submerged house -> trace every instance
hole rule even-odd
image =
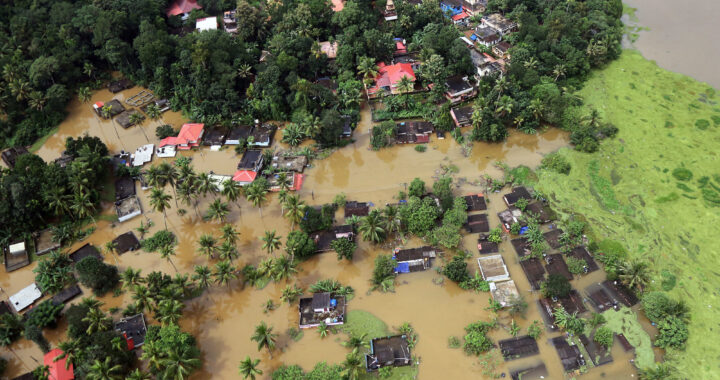
[[[345,212],[345,218],[355,215],[360,217],[368,215],[371,204],[366,202],[347,201],[344,208]]]
[[[367,372],[372,372],[384,367],[393,367],[410,365],[412,361],[410,349],[406,335],[397,335],[381,338],[375,338],[370,341],[370,353],[365,356]]]
[[[218,151],[224,143],[227,132],[222,128],[216,127],[208,130],[203,136],[202,145],[209,146],[214,151]]]
[[[115,194],[116,200],[121,200],[126,198],[132,196],[136,195],[135,181],[132,177],[126,176],[122,176],[124,177],[117,178],[114,183],[115,187]]]
[[[473,110],[472,106],[466,106],[459,108],[452,108],[450,112],[453,120],[457,128],[468,126],[472,124],[472,118]]]
[[[39,256],[43,255],[55,249],[60,248],[60,244],[53,241],[53,237],[51,229],[46,229],[39,232],[35,233],[35,255]]]
[[[224,144],[227,145],[239,145],[241,141],[247,141],[247,139],[251,134],[252,130],[252,126],[236,126],[231,129],[227,135]]]
[[[262,168],[264,162],[264,158],[261,150],[246,150],[243,155],[241,160],[238,164],[237,169],[240,170],[249,170],[259,172]]]
[[[354,240],[355,236],[353,229],[351,225],[342,225],[340,226],[334,226],[328,230],[315,232],[309,235],[316,245],[316,252],[327,252],[332,250],[331,243],[336,240],[343,238],[351,240]]]
[[[42,297],[42,293],[34,281],[33,283],[24,288],[17,293],[9,297],[10,304],[11,304],[16,312],[20,312],[30,306],[36,301]]]
[[[115,246],[115,252],[120,255],[129,251],[134,251],[140,248],[140,243],[138,239],[132,231],[127,232],[122,234],[112,240]]]
[[[104,118],[112,118],[116,116],[125,111],[125,107],[123,106],[121,102],[116,99],[113,99],[107,103],[99,101],[93,104],[93,108],[97,115]],[[108,110],[106,115],[104,110]]]
[[[82,246],[69,255],[69,257],[73,263],[76,263],[87,257],[91,256],[95,257],[102,262],[103,258],[99,251],[92,245],[89,243],[87,243]]]
[[[160,148],[170,146],[172,146],[179,150],[188,150],[194,147],[198,147],[203,136],[204,130],[204,123],[187,123],[182,126],[180,131],[176,137],[167,137],[161,140],[159,146]]]
[[[275,125],[268,123],[259,125],[255,125],[252,129],[250,136],[252,139],[247,142],[248,146],[255,147],[269,147],[272,143],[274,133],[277,129]]]
[[[478,258],[477,261],[483,279],[488,282],[493,282],[509,280],[510,276],[502,255],[495,255],[487,256]]]
[[[330,292],[314,293],[312,297],[307,297],[299,299],[299,328],[310,328],[318,326],[323,322],[328,326],[340,325],[344,324],[346,311],[346,301],[345,296],[336,295]]]
[[[4,259],[6,272],[10,272],[21,268],[26,266],[30,264],[30,258],[28,253],[26,249],[26,245],[24,241],[20,241],[13,244],[11,244],[4,249]]]
[[[5,164],[10,168],[14,168],[17,158],[22,155],[28,153],[28,150],[24,147],[13,147],[6,150],[2,152],[2,159]]]
[[[397,263],[396,267],[394,269],[394,273],[408,273],[412,272],[423,271],[431,267],[433,259],[436,257],[436,251],[433,247],[427,246],[417,248],[400,250],[399,247],[395,249],[393,256]]]
[[[513,187],[511,193],[504,195],[503,198],[505,202],[508,206],[513,206],[519,200],[523,198],[528,201],[532,201],[532,197],[529,191],[523,186],[518,187]]]
[[[238,170],[233,174],[232,180],[238,182],[240,186],[248,185],[254,181],[257,176],[257,172],[250,170]]]
[[[308,164],[308,158],[305,156],[299,156],[285,155],[275,154],[272,158],[271,166],[279,171],[290,171],[299,173],[303,173],[304,169]]]
[[[506,280],[508,281],[496,282],[490,282],[490,290],[492,298],[497,302],[503,307],[509,306],[513,301],[519,297],[519,293],[517,288],[513,280]]]
[[[131,219],[142,214],[142,210],[141,206],[140,201],[137,196],[133,195],[122,200],[115,202],[115,207],[119,222],[123,222]]]
[[[122,318],[114,325],[114,329],[124,337],[127,343],[128,350],[132,350],[143,345],[147,331],[147,329],[144,318],[144,315],[141,313],[133,316]]]
[[[430,139],[430,135],[434,130],[432,123],[423,121],[414,121],[412,122],[401,122],[396,125],[396,131],[395,142],[400,144],[417,143],[428,143]]]
[[[446,82],[447,90],[445,93],[445,97],[452,103],[458,103],[466,100],[471,98],[476,95],[476,91],[474,86],[468,81],[467,77],[454,76],[447,79]]]

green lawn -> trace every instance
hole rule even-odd
[[[559,151],[573,164],[568,176],[540,170],[537,189],[548,196],[555,209],[566,215],[572,212],[583,215],[590,223],[596,239],[611,239],[619,242],[635,257],[641,257],[651,262],[654,273],[652,288],[669,290],[671,297],[686,300],[691,309],[690,338],[685,351],[672,353],[674,364],[684,378],[702,379],[717,378],[720,368],[720,331],[715,310],[720,309],[718,294],[720,287],[720,244],[716,239],[720,218],[720,165],[718,158],[720,143],[720,98],[712,88],[688,77],[661,69],[634,51],[625,51],[621,58],[604,69],[594,73],[580,94],[587,105],[598,109],[606,120],[620,128],[617,137],[602,144],[600,151],[593,154],[586,154],[567,149]]]

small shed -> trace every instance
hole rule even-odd
[[[528,259],[519,261],[521,266],[533,290],[540,290],[540,284],[544,281],[545,277],[545,271],[540,260],[536,258],[532,258]]]
[[[406,366],[411,364],[412,360],[409,344],[405,335],[397,335],[381,338],[372,339],[370,343],[370,354],[366,355],[366,367],[369,372],[375,371],[383,367],[400,366]]]
[[[104,102],[100,101],[93,104],[93,108],[98,116],[105,118],[107,118],[103,111],[107,106],[109,119],[116,116],[125,111],[125,108],[120,101],[116,99],[113,99],[108,102]]]
[[[345,205],[344,210],[345,214],[345,218],[355,215],[360,216],[366,216],[369,214],[370,204],[365,202],[349,201]]]
[[[602,345],[595,343],[594,340],[590,339],[584,334],[579,336],[579,340],[584,347],[588,354],[589,358],[593,362],[595,366],[599,366],[613,362],[612,356],[609,350]]]
[[[574,344],[570,345],[564,336],[559,336],[551,339],[551,343],[555,348],[561,360],[563,367],[566,372],[571,372],[578,369],[584,365],[585,365],[585,360],[578,347]]]
[[[513,280],[509,280],[505,281],[497,282],[492,282],[489,284],[490,288],[490,292],[493,299],[497,302],[503,307],[509,306],[513,300],[519,297],[519,292]]]
[[[4,249],[4,254],[5,268],[7,272],[10,272],[21,268],[26,266],[30,264],[30,258],[24,241],[20,241],[10,245]]]
[[[142,121],[145,117],[141,112],[134,109],[129,109],[117,115],[116,122],[125,129],[126,129],[136,124],[132,121],[132,115],[136,114],[140,116]]]
[[[468,215],[468,219],[464,226],[465,230],[469,233],[486,233],[490,231],[488,216],[485,214],[478,214],[474,215]]]
[[[432,261],[436,256],[436,250],[430,246],[424,246],[422,247],[402,250],[398,248],[395,249],[393,256],[397,263],[396,267],[394,269],[395,273],[407,273],[420,271],[424,271],[432,266]]]
[[[9,297],[10,304],[12,305],[16,312],[20,312],[30,306],[36,301],[42,297],[42,292],[35,283],[32,283],[15,294]]]
[[[478,250],[480,254],[485,254],[498,253],[499,251],[499,246],[497,243],[487,240],[487,237],[482,237],[478,239]]]
[[[516,337],[499,341],[498,343],[503,357],[506,361],[513,360],[530,356],[535,355],[539,353],[539,348],[536,340],[533,337],[527,336]]]
[[[73,285],[64,289],[52,297],[51,301],[54,305],[58,305],[63,304],[69,301],[82,294],[81,288],[77,285]]]
[[[127,232],[122,234],[117,237],[111,241],[116,245],[116,254],[123,254],[129,251],[134,251],[140,248],[140,243],[138,239],[131,230]]]
[[[510,279],[510,276],[501,254],[488,256],[478,258],[477,261],[482,276],[484,280],[489,282],[504,281]]]
[[[585,289],[585,291],[590,299],[592,304],[599,313],[603,312],[607,310],[615,308],[618,303],[610,297],[608,293],[602,286],[598,284],[594,284]]]
[[[34,234],[36,235],[35,244],[35,255],[39,256],[43,255],[53,250],[60,248],[60,244],[53,241],[53,237],[51,229],[46,229]]]
[[[556,331],[558,328],[555,322],[555,318],[553,312],[554,312],[552,303],[546,298],[542,298],[537,301],[538,306],[541,316],[547,327],[551,331]]]
[[[142,214],[142,210],[141,206],[140,201],[137,196],[131,196],[129,197],[115,202],[115,207],[119,222],[123,222],[131,219]]]
[[[133,316],[122,318],[115,324],[114,329],[120,333],[126,339],[129,350],[142,346],[144,342],[147,331],[144,315],[141,313]]]
[[[518,187],[513,187],[511,193],[504,195],[503,198],[505,202],[508,206],[513,206],[519,200],[524,198],[529,201],[532,201],[532,197],[529,191],[523,186]]]
[[[77,263],[86,257],[93,256],[102,262],[103,258],[99,251],[92,245],[89,243],[87,243],[82,246],[69,255],[69,258],[74,262],[72,263]]]
[[[528,242],[527,238],[517,238],[511,240],[511,244],[516,252],[519,258],[522,258],[526,256],[530,255],[531,251],[530,243]]]

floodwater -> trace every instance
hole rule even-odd
[[[720,90],[720,73],[717,69],[720,61],[720,48],[718,50],[717,35],[720,30],[717,21],[720,17],[720,2],[713,0],[688,0],[684,1],[662,0],[624,0],[627,5],[637,9],[637,25],[650,29],[639,32],[639,38],[633,45],[648,59],[656,61],[663,68],[691,76],[700,81],[705,82]]]
[[[568,144],[568,134],[553,128],[540,135],[526,135],[513,132],[504,144],[477,143],[468,158],[463,155],[460,148],[452,139],[437,140],[434,135],[426,153],[416,152],[412,146],[397,146],[377,152],[369,149],[370,113],[364,110],[354,143],[335,152],[328,158],[316,161],[305,171],[306,180],[300,195],[307,204],[316,205],[331,202],[336,194],[344,191],[348,200],[369,201],[379,207],[389,202],[416,176],[430,185],[443,168],[451,164],[458,166],[456,195],[485,192],[484,187],[474,185],[486,174],[498,177],[502,172],[492,164],[500,160],[512,166],[520,165],[537,166],[542,156]],[[449,280],[438,286],[433,280],[442,278],[435,270],[398,276],[395,293],[368,293],[374,258],[381,253],[389,253],[392,245],[377,247],[361,241],[352,262],[338,261],[334,253],[320,254],[301,264],[298,276],[290,281],[304,288],[320,279],[333,278],[355,289],[356,296],[349,302],[348,309],[369,311],[393,328],[408,320],[420,336],[414,353],[421,360],[419,379],[455,379],[483,377],[483,368],[477,358],[465,355],[462,350],[448,348],[448,337],[464,335],[464,326],[475,321],[492,319],[492,313],[486,310],[489,294],[462,290]],[[288,337],[287,329],[297,326],[297,306],[283,305],[265,315],[261,305],[272,298],[277,305],[284,283],[271,283],[260,291],[235,282],[229,287],[214,287],[199,297],[187,302],[181,326],[196,336],[203,354],[204,367],[194,375],[194,379],[237,377],[237,364],[247,356],[260,359],[265,378],[281,364],[298,364],[308,370],[317,362],[341,363],[348,351],[338,343],[345,338],[340,334],[322,339],[314,329],[307,330],[298,343]],[[113,152],[123,149],[132,151],[148,141],[138,126],[124,130],[94,116],[91,105],[75,102],[69,106],[70,116],[37,153],[48,161],[60,156],[66,137],[87,133],[101,137]],[[267,255],[261,248],[260,236],[267,230],[275,230],[284,238],[290,230],[290,223],[283,218],[275,195],[260,210],[243,200],[232,206],[228,220],[240,231],[238,267],[257,263]],[[167,219],[168,226],[179,238],[174,264],[180,272],[190,273],[195,265],[215,264],[196,252],[196,241],[203,232],[218,235],[220,224],[200,221],[191,208],[181,217],[173,203]],[[96,231],[84,241],[73,245],[71,251],[88,241],[99,248],[114,237],[137,227],[149,217],[155,224],[151,234],[163,227],[163,216],[149,210],[148,194],[137,188],[145,214],[124,223],[98,222]],[[181,153],[192,157],[195,170],[232,175],[239,159],[231,148],[214,153],[205,148],[198,151]],[[524,331],[533,320],[541,320],[535,300],[512,247],[506,240],[501,246],[501,252],[520,291],[530,304],[526,317],[516,319]],[[541,355],[508,362],[499,361],[498,372],[526,368],[544,360],[552,379],[563,378],[560,360],[548,342],[547,332],[539,339]],[[144,275],[156,270],[174,273],[172,265],[155,254],[141,251],[116,257],[106,255],[105,262],[118,265],[120,272],[128,267],[141,268]],[[16,376],[36,366],[43,356],[33,343],[22,340],[12,346],[16,356],[4,354],[10,361],[9,376]],[[629,362],[632,357],[615,344],[613,349],[614,363],[590,371],[584,378],[631,378],[636,372]],[[258,352],[256,344],[250,340],[254,327],[263,320],[279,332],[278,349],[271,358],[266,351]],[[0,273],[0,285],[9,296],[33,281],[34,264],[10,274]],[[496,213],[504,208],[501,194],[489,194],[489,213],[493,226],[497,225]],[[476,270],[477,235],[466,235],[463,244],[475,257],[467,262],[472,273]],[[129,304],[131,296],[124,294],[117,297],[109,295],[102,298],[105,309]],[[597,272],[576,281],[579,289],[603,279],[603,274]],[[58,329],[44,331],[53,345],[64,338],[62,324]],[[163,115],[163,121],[177,127],[184,121],[180,114],[169,112]],[[157,143],[154,132],[155,121],[146,121],[143,126],[150,142]],[[490,334],[495,341],[511,336],[506,330],[498,329]],[[105,90],[95,93],[92,101],[109,100],[112,95]],[[115,95],[119,99],[133,95],[141,89],[134,88]],[[210,195],[198,206],[202,213],[214,196]],[[511,321],[503,311],[499,321],[507,326]],[[111,204],[105,204],[104,213],[111,214]],[[413,240],[411,247],[421,244]]]

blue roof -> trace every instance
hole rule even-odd
[[[455,7],[449,4],[443,3],[440,4],[440,5],[443,12],[448,12],[448,10],[451,14],[451,16],[454,16],[463,12],[462,6],[457,6]]]
[[[408,273],[410,272],[409,267],[409,263],[405,262],[401,262],[403,263],[398,263],[394,270],[397,273]]]

